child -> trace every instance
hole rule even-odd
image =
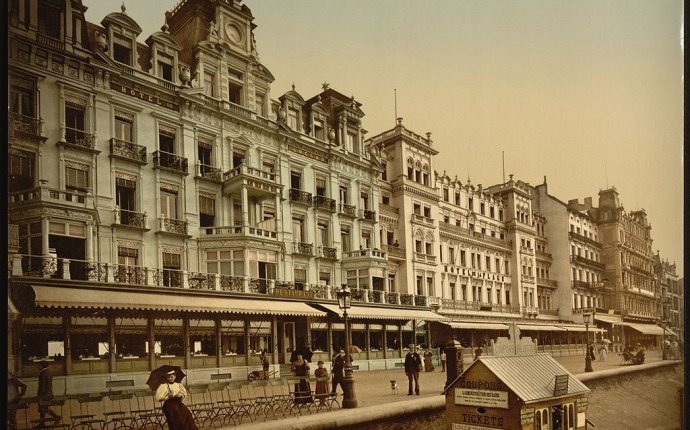
[[[317,363],[318,368],[315,370],[314,374],[316,378],[324,378],[324,380],[317,380],[316,384],[315,395],[316,398],[319,399],[320,405],[325,404],[325,400],[328,394],[328,371],[324,367],[324,363],[321,359]]]

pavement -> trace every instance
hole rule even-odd
[[[408,382],[403,369],[354,372],[356,398],[358,402],[358,408],[354,409],[315,413],[309,416],[292,417],[265,422],[249,423],[228,427],[228,429],[256,430],[273,428],[290,429],[308,429],[328,428],[333,426],[323,425],[327,421],[339,425],[345,425],[350,417],[369,413],[369,411],[381,411],[382,407],[397,411],[404,410],[409,411],[410,408],[427,408],[441,394],[446,381],[447,376],[438,365],[433,372],[422,372],[419,377],[420,395],[407,396]],[[585,360],[584,354],[567,356],[555,356],[554,358],[570,372],[575,375],[584,375]],[[621,363],[621,357],[616,353],[609,353],[605,362],[597,360],[592,362],[593,372],[622,368]],[[661,351],[645,351],[645,363],[661,362]],[[391,380],[397,381],[399,393],[395,394],[391,391]],[[377,406],[377,408],[367,408],[372,406]]]

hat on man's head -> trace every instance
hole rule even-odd
[[[47,368],[48,366],[48,362],[44,360],[42,360],[39,362],[39,366],[42,368]]]

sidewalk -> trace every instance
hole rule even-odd
[[[301,417],[292,417],[273,421],[253,423],[248,423],[227,428],[249,430],[273,427],[269,423],[280,423],[279,427],[284,429],[301,428],[309,422],[314,423],[319,421],[318,415],[329,414],[338,414],[342,415],[366,413],[365,411],[357,412],[362,408],[401,402],[406,402],[398,405],[398,409],[406,409],[413,404],[424,405],[434,398],[439,398],[446,381],[446,373],[440,371],[440,365],[432,372],[421,372],[419,379],[421,391],[420,395],[407,396],[407,377],[402,369],[360,372],[355,372],[355,391],[358,402],[358,409],[312,414],[313,418]],[[576,375],[584,373],[585,360],[584,355],[553,357],[570,372]],[[611,369],[620,368],[621,357],[615,353],[610,353],[605,362],[593,361],[592,365],[594,372]],[[645,363],[657,362],[661,361],[661,351],[645,351],[646,358]],[[399,388],[398,394],[392,394],[390,380],[396,380]]]

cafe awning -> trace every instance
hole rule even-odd
[[[488,322],[469,322],[453,321],[444,323],[455,329],[485,330],[508,330],[509,326],[505,324]]]
[[[617,324],[621,326],[622,322],[619,316],[614,316],[606,314],[594,314],[594,319],[598,321],[607,323],[612,324]]]
[[[552,325],[522,324],[518,324],[518,326],[521,331],[525,330],[540,331],[565,331],[565,329]]]
[[[348,311],[348,317],[358,319],[375,319],[398,320],[415,320],[436,321],[445,320],[445,317],[434,312],[422,309],[406,309],[387,307],[376,307],[352,306]],[[343,314],[338,305],[326,304],[313,304],[316,306],[324,308],[339,315]]]
[[[36,307],[47,308],[74,309],[103,309],[183,311],[269,315],[324,316],[324,312],[315,309],[302,302],[253,298],[249,299],[230,297],[219,295],[205,295],[175,294],[171,292],[126,290],[113,290],[86,288],[79,288],[32,285],[35,296],[34,303]]]
[[[580,332],[584,333],[587,332],[587,328],[583,325],[584,326],[575,325],[577,326],[564,325],[560,325],[557,327],[559,327],[566,330],[570,332]],[[598,328],[594,326],[590,326],[589,329],[590,332],[605,332],[605,330]]]
[[[627,326],[643,334],[647,335],[651,335],[664,336],[664,329],[658,325],[650,324],[637,323],[623,322],[621,325]],[[666,328],[666,335],[676,335],[670,330]]]

